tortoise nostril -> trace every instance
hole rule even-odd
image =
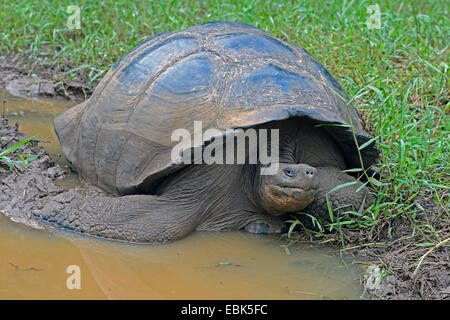
[[[312,168],[309,168],[305,170],[305,173],[308,178],[312,178],[315,174],[316,173],[316,169]]]

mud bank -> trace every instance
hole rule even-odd
[[[14,163],[11,170],[7,163],[0,161],[0,212],[7,216],[12,220],[35,228],[44,229],[48,227],[35,219],[31,216],[33,211],[41,209],[51,200],[56,196],[68,195],[76,192],[84,194],[86,192],[93,194],[101,193],[100,189],[90,186],[86,186],[74,188],[64,187],[63,179],[67,176],[67,172],[49,156],[45,149],[38,145],[38,140],[33,140],[7,155],[14,160],[20,160],[19,153],[25,158],[29,155],[30,157],[41,154],[36,160],[30,162],[26,165],[22,163]],[[20,133],[15,126],[10,126],[7,119],[0,118],[0,150],[4,150],[27,138],[24,134]]]
[[[17,54],[9,56],[0,55],[0,88],[6,90],[12,94],[21,97],[33,98],[41,96],[54,97],[63,97],[75,101],[81,101],[87,99],[92,93],[92,89],[87,85],[87,81],[68,81],[66,76],[68,67],[54,65],[49,62],[41,61],[32,61],[26,57]]]
[[[377,266],[385,270],[380,285],[374,290],[369,291],[372,299],[407,300],[413,299],[436,300],[450,300],[450,255],[448,249],[443,242],[438,246],[424,246],[423,242],[428,236],[424,234],[417,234],[411,237],[412,231],[407,217],[399,217],[395,221],[382,223],[369,232],[363,234],[365,241],[353,241],[349,239],[348,247],[354,246],[358,248],[353,250],[354,262],[361,261],[367,266],[371,260],[370,265]],[[428,209],[440,210],[433,206],[421,212],[417,213],[417,217],[424,223],[439,231],[443,238],[448,240],[450,235],[450,220],[447,214],[442,213],[437,215]],[[395,236],[390,236],[391,230],[395,230]]]
[[[31,215],[32,210],[38,209],[41,204],[45,203],[46,199],[62,192],[63,188],[56,186],[53,180],[57,178],[64,177],[64,171],[52,161],[43,148],[38,146],[34,140],[29,143],[25,144],[8,156],[12,159],[19,160],[18,153],[24,156],[42,154],[39,158],[31,162],[26,166],[22,163],[14,163],[11,171],[9,167],[5,162],[0,162],[0,211],[14,221],[39,228],[43,228],[43,226],[33,219]],[[0,150],[8,148],[27,138],[26,136],[18,131],[16,127],[9,126],[7,119],[0,119],[0,135],[1,139]]]

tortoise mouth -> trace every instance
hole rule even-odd
[[[266,211],[273,215],[278,216],[290,212],[297,212],[308,206],[314,199],[317,193],[318,189],[315,185],[307,186],[291,186],[277,185],[271,185],[264,199],[265,207]]]
[[[318,189],[318,185],[302,186],[303,187],[295,186],[277,185],[273,185],[272,188],[275,194],[279,195],[290,196],[293,194],[297,193],[298,196],[299,192],[301,194],[305,194],[306,197],[316,193]]]
[[[297,189],[307,191],[311,190],[315,190],[319,188],[318,187],[317,185],[305,186],[300,187],[298,186],[280,185],[276,185],[277,187],[287,189],[293,189],[291,190]]]

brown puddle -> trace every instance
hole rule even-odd
[[[146,299],[359,299],[362,292],[359,282],[360,271],[345,264],[328,249],[296,244],[289,247],[290,255],[286,253],[278,236],[249,234],[245,232],[210,233],[206,232],[197,232],[177,242],[159,246],[116,242],[76,235],[56,229],[52,232],[35,230],[12,222],[0,215],[0,299]],[[52,126],[53,117],[74,104],[63,100],[27,100],[6,94],[6,114],[12,125],[17,119],[21,131],[30,136],[40,134],[40,139],[50,141],[42,144],[55,158],[62,152]],[[66,285],[67,277],[66,268],[72,265],[80,266],[81,289],[69,290]]]

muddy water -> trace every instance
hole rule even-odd
[[[359,284],[360,271],[347,265],[332,253],[330,249],[313,247],[308,244],[289,246],[289,253],[282,247],[285,243],[278,236],[254,235],[243,232],[214,233],[197,232],[182,240],[162,246],[140,245],[110,241],[81,236],[56,229],[51,232],[27,228],[0,215],[0,299],[32,298],[49,299],[88,299],[92,298],[141,299],[358,299],[362,293]],[[41,144],[56,158],[61,151],[52,127],[52,119],[73,104],[63,101],[25,100],[5,94],[7,100],[5,112],[11,123],[18,121],[20,129],[29,136],[39,134],[41,140],[49,141]],[[73,265],[79,266],[81,289],[68,290],[66,268]]]

